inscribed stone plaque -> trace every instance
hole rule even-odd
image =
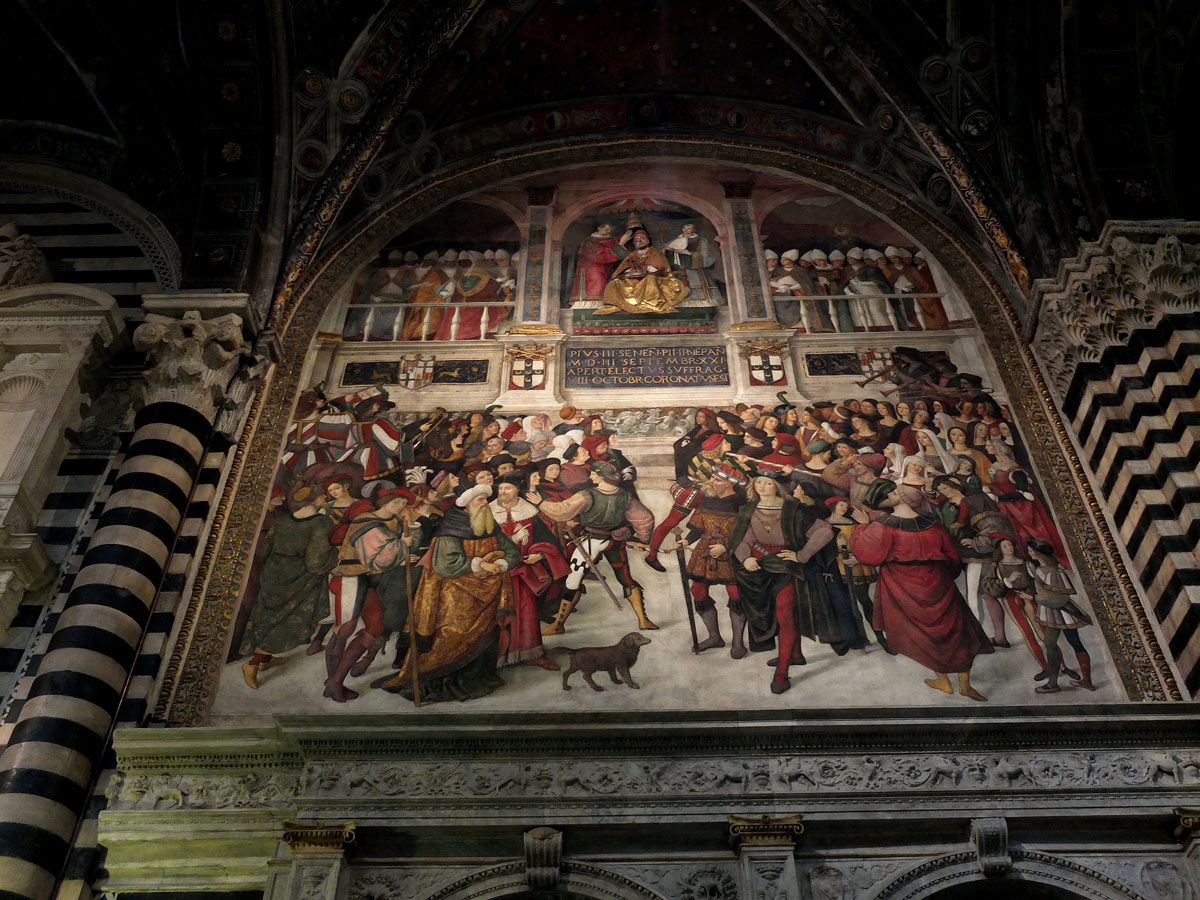
[[[566,386],[576,388],[683,387],[730,384],[726,351],[722,345],[704,346],[609,348],[568,348],[566,356]]]

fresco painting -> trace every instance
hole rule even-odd
[[[674,702],[704,680],[695,702],[753,702],[797,691],[804,705],[846,700],[847,687],[870,703],[872,687],[912,704],[935,702],[935,692],[961,700],[1057,701],[1110,695],[1102,667],[1093,667],[1092,618],[1008,407],[983,390],[981,377],[957,371],[945,354],[896,346],[886,367],[853,397],[794,405],[781,390],[778,404],[665,410],[650,419],[628,410],[562,408],[552,415],[495,408],[415,414],[398,411],[385,386],[334,397],[314,388],[301,396],[233,637],[227,682],[241,683],[234,695],[284,692],[288,709],[369,702],[372,710],[460,700],[481,708],[610,691],[647,690]],[[674,476],[668,490],[642,487],[634,445],[669,455]],[[805,685],[832,679],[841,687],[814,697]]]
[[[840,333],[940,330],[952,327],[942,297],[924,251],[907,247],[903,235],[840,198],[820,194],[805,196],[780,205],[763,222],[765,272],[778,322],[802,333]],[[814,208],[822,211],[819,217],[812,216]]]
[[[724,709],[1092,703],[1124,698],[1113,664],[981,334],[941,269],[897,229],[846,200],[805,186],[759,216],[755,252],[738,257],[722,244],[736,231],[681,202],[640,194],[576,205],[568,222],[539,224],[555,249],[561,344],[510,348],[509,363],[488,355],[523,307],[518,217],[481,202],[454,203],[390,243],[343,299],[344,329],[326,380],[314,375],[296,404],[239,604],[214,717],[318,711]],[[730,299],[747,269],[725,264],[740,257],[765,261],[775,320],[764,324],[789,340],[737,338]]]
[[[517,279],[522,256],[516,224],[494,210],[468,201],[452,205],[430,223],[426,223],[397,238],[354,280],[341,333],[343,342],[487,340],[506,330],[511,323],[517,294]]]
[[[563,306],[572,308],[576,334],[633,333],[708,333],[715,330],[715,311],[726,302],[726,288],[720,249],[715,240],[716,228],[694,209],[675,202],[645,196],[604,204],[585,213],[564,231],[562,264]]]

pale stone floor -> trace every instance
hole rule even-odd
[[[838,658],[828,646],[804,640],[807,666],[791,668],[792,689],[780,696],[769,693],[772,671],[766,664],[773,653],[752,653],[740,660],[730,659],[728,647],[694,655],[674,553],[662,553],[666,574],[648,569],[639,551],[630,551],[635,578],[644,586],[648,613],[661,630],[644,633],[652,642],[643,648],[632,674],[640,689],[613,684],[605,672],[594,676],[604,692],[590,690],[578,672],[570,677],[571,691],[562,690],[561,673],[521,665],[499,672],[507,684],[486,698],[460,703],[427,704],[418,709],[397,695],[369,688],[370,683],[391,670],[394,639],[365,675],[346,684],[362,692],[358,699],[341,706],[322,696],[324,673],[323,655],[305,656],[303,648],[260,677],[260,688],[253,692],[243,681],[240,662],[225,667],[209,724],[228,724],[273,714],[477,712],[790,709],[856,707],[884,708],[922,706],[978,710],[1004,705],[1085,704],[1125,700],[1096,627],[1085,628],[1081,636],[1093,659],[1094,693],[1071,687],[1065,677],[1059,681],[1064,690],[1054,695],[1036,695],[1032,678],[1039,668],[1010,622],[1007,635],[1013,647],[977,657],[971,683],[989,699],[986,704],[937,692],[922,684],[932,674],[904,656],[889,656],[874,644]],[[587,592],[562,635],[546,639],[547,646],[584,647],[610,645],[637,626],[629,606],[619,612],[597,582],[586,581]],[[670,507],[665,491],[647,491],[642,498],[660,516]],[[723,637],[729,642],[729,627],[723,592],[715,590]],[[1063,641],[1062,645],[1068,664],[1074,665],[1074,655]],[[599,567],[616,587],[606,563]]]

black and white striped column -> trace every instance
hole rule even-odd
[[[47,900],[52,896],[101,761],[206,450],[216,406],[244,351],[240,318],[231,315],[205,322],[193,312],[180,321],[151,315],[135,334],[135,343],[150,354],[148,403],[139,413],[126,455],[29,693],[0,761],[0,900]]]
[[[1040,312],[1032,346],[1049,375],[1065,418],[1075,434],[1098,497],[1112,517],[1114,532],[1132,564],[1132,573],[1189,693],[1200,696],[1200,482],[1197,478],[1200,451],[1200,223],[1109,223],[1098,241],[1084,245],[1076,258],[1063,262],[1056,280],[1037,283]]]

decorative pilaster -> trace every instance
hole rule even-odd
[[[752,197],[753,183],[723,183],[727,216],[732,225],[733,241],[728,258],[737,266],[737,278],[727,278],[730,313],[733,322],[761,320],[770,321],[774,318],[769,302],[770,292],[765,280],[765,260],[756,224]]]
[[[554,298],[558,279],[556,273],[546,271],[546,262],[549,252],[549,228],[551,209],[556,191],[555,186],[541,186],[527,188],[528,214],[524,238],[522,272],[522,288],[517,323],[547,323],[553,320],[557,312],[558,305]]]
[[[80,386],[86,373],[122,328],[122,316],[113,298],[102,292],[72,285],[39,283],[0,291],[0,422],[0,637],[7,629],[25,593],[54,577],[49,558],[34,530],[36,517],[49,491],[58,464],[67,448],[67,432],[79,423],[79,409],[86,396]],[[28,275],[34,262],[27,259],[19,265]]]
[[[1148,612],[1156,617],[1188,690],[1195,696],[1200,687],[1200,571],[1191,534],[1200,518],[1200,503],[1195,500],[1195,470],[1200,451],[1194,432],[1200,418],[1196,387],[1200,364],[1200,224],[1174,222],[1108,222],[1098,240],[1084,244],[1075,258],[1061,262],[1056,280],[1038,280],[1033,296],[1032,348],[1082,452],[1081,458],[1111,519],[1111,527],[1140,577]]]
[[[198,311],[188,311],[178,321],[153,313],[134,335],[135,343],[150,359],[144,406],[135,418],[136,429],[47,650],[0,762],[0,882],[9,896],[46,900],[51,894],[88,796],[147,624],[212,431],[212,418],[226,397],[226,388],[247,351],[239,316],[227,314],[206,322]]]
[[[790,330],[780,329],[773,321],[763,320],[762,324],[771,328],[734,328],[727,339],[727,344],[731,369],[731,384],[735,387],[737,401],[750,404],[759,403],[772,406],[778,403],[777,394],[781,391],[787,391],[794,401],[797,393],[796,357],[791,341],[794,336]]]
[[[560,331],[555,334],[537,334],[533,335],[510,333],[498,338],[505,346],[505,355],[502,364],[501,392],[495,402],[515,408],[548,410],[563,405],[561,364],[565,335]]]
[[[349,822],[330,825],[289,822],[284,824],[282,840],[291,852],[291,865],[286,878],[272,878],[264,895],[264,900],[338,900],[346,895],[348,872],[345,855],[355,841],[355,822]]]
[[[738,855],[740,880],[739,896],[751,898],[774,898],[778,900],[800,900],[800,891],[794,856],[796,839],[804,832],[801,817],[797,816],[749,818],[731,816],[729,820],[730,841]]]

